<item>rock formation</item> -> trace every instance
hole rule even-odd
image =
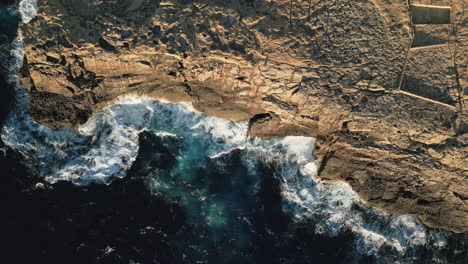
[[[31,107],[30,114],[36,120],[51,127],[77,126],[85,122],[92,112],[110,103],[120,95],[131,93],[143,94],[175,102],[191,101],[195,108],[210,115],[237,120],[250,120],[250,137],[269,137],[291,135],[304,135],[317,137],[316,155],[321,162],[320,178],[330,181],[346,181],[370,204],[393,213],[418,215],[427,225],[463,232],[468,231],[468,126],[465,52],[467,29],[455,26],[464,21],[461,0],[418,1],[378,0],[349,1],[345,0],[182,0],[160,1],[138,0],[38,0],[38,15],[33,21],[21,27],[25,45],[26,60],[21,73],[23,86],[30,90]]]

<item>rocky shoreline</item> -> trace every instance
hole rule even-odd
[[[321,162],[320,178],[330,181],[346,181],[367,203],[395,214],[410,214],[418,216],[427,225],[462,232],[468,231],[468,150],[467,113],[459,94],[453,87],[454,73],[449,71],[451,64],[447,49],[466,44],[466,34],[449,45],[431,48],[429,58],[424,49],[408,49],[413,41],[414,28],[407,3],[403,1],[240,1],[137,1],[45,0],[38,2],[38,15],[28,24],[21,26],[26,57],[21,74],[23,87],[29,89],[31,103],[30,114],[36,121],[54,128],[65,126],[76,127],[85,122],[92,112],[110,103],[120,95],[135,93],[175,102],[191,101],[196,109],[210,115],[235,120],[250,120],[250,137],[270,137],[290,135],[303,135],[317,137],[317,156]],[[461,1],[453,1],[452,20],[458,19]],[[456,74],[463,89],[466,82],[466,72],[461,71]],[[462,53],[453,59],[463,65],[464,58]]]

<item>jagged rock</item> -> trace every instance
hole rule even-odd
[[[132,37],[133,34],[132,31],[128,30],[122,30],[121,33],[121,39],[126,39]]]
[[[46,52],[46,59],[47,61],[55,64],[60,62],[60,57],[56,54],[49,53],[47,54]]]
[[[100,45],[104,50],[111,51],[115,51],[116,49],[117,48],[108,41],[105,38],[101,37],[98,40],[98,41]]]

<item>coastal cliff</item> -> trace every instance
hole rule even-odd
[[[412,16],[417,14],[406,1],[393,0],[331,1],[282,0],[274,1],[223,0],[203,1],[178,0],[168,1],[127,0],[123,1],[59,0],[38,1],[38,15],[29,23],[21,27],[26,57],[21,73],[22,85],[30,91],[30,114],[36,121],[53,128],[65,126],[76,127],[85,122],[92,112],[112,103],[118,96],[131,93],[145,95],[174,102],[189,101],[198,110],[210,115],[235,120],[249,120],[249,136],[265,138],[290,135],[312,136],[317,138],[316,155],[321,162],[319,176],[326,181],[346,181],[367,203],[393,213],[417,215],[425,224],[465,233],[468,227],[468,121],[464,91],[466,87],[466,59],[462,50],[466,42],[466,28],[460,28],[458,34],[450,24],[421,24]],[[463,1],[452,1],[450,18],[455,24],[460,22]],[[438,6],[448,5],[449,1],[434,1]],[[414,4],[428,4],[423,1],[410,1]]]

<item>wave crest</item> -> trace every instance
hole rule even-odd
[[[22,21],[22,22],[26,24],[30,22],[37,14],[37,0],[22,0],[19,5],[19,11],[21,15]]]

